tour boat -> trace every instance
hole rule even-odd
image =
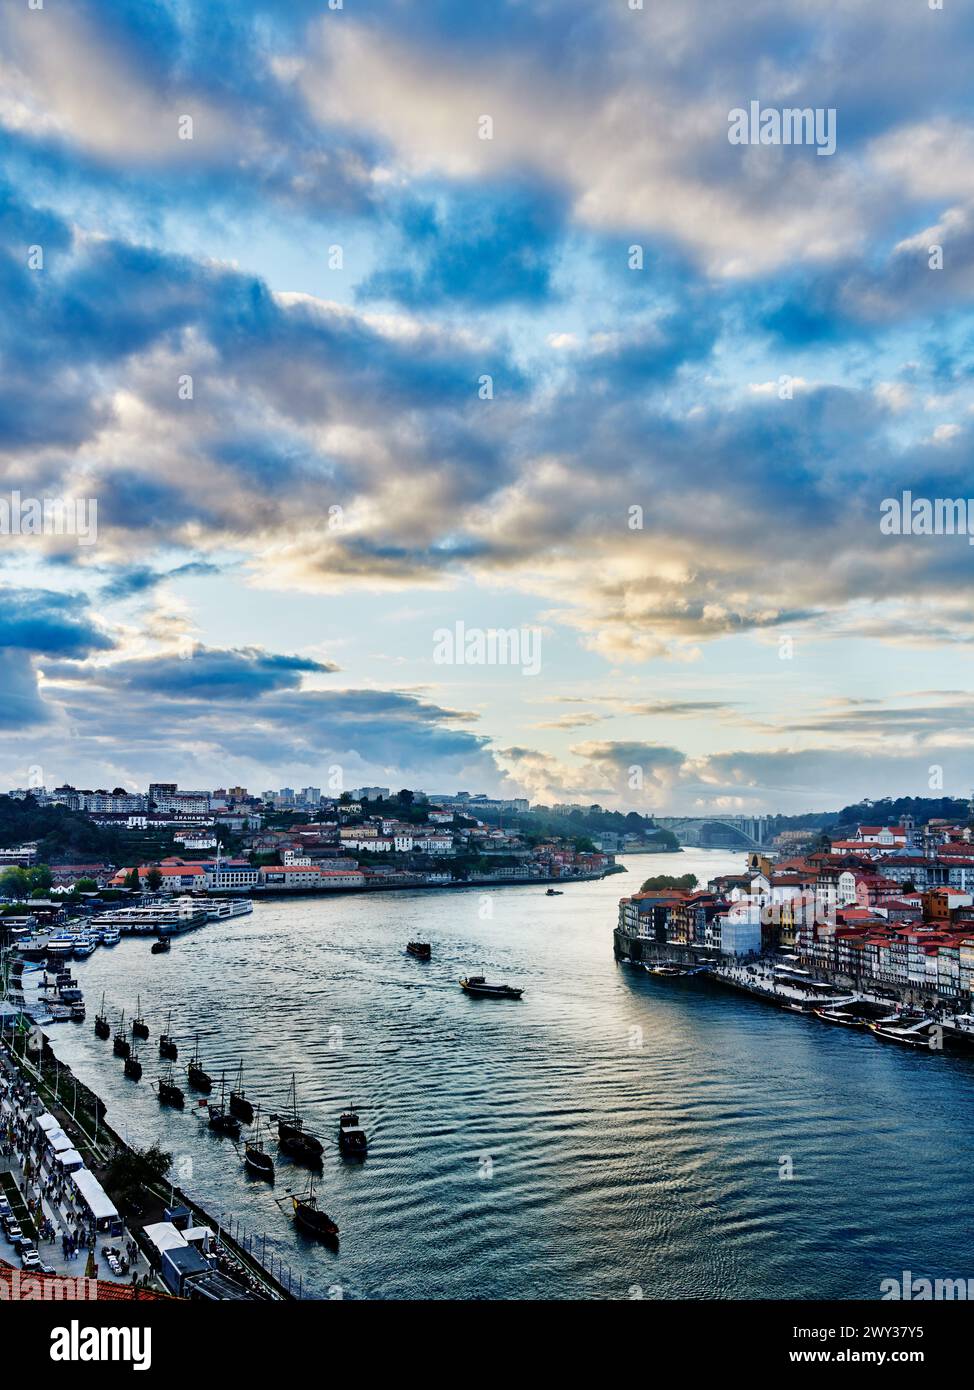
[[[199,1036],[197,1032],[194,1054],[187,1067],[187,1074],[190,1085],[196,1089],[208,1092],[212,1089],[212,1081],[209,1075],[203,1070],[199,1053]]]
[[[133,1021],[132,1026],[133,1037],[137,1037],[144,1040],[149,1038],[149,1028],[141,1013],[141,999],[138,995],[137,1004],[137,1013]]]
[[[160,1103],[171,1105],[181,1108],[184,1103],[184,1094],[182,1090],[174,1081],[171,1067],[167,1075],[158,1077],[158,1095]]]
[[[296,1079],[293,1073],[288,1099],[288,1108],[270,1117],[277,1122],[279,1147],[291,1156],[301,1161],[315,1165],[320,1164],[323,1147],[320,1141],[302,1128],[303,1120],[297,1109],[296,1096]]]
[[[245,1142],[244,1151],[244,1161],[247,1168],[258,1176],[273,1181],[275,1173],[273,1159],[265,1151],[261,1133],[260,1105],[257,1106],[255,1125],[252,1137]]]
[[[225,1104],[225,1077],[221,1075],[221,1097],[219,1105],[208,1105],[209,1127],[221,1134],[225,1134],[235,1138],[239,1137],[240,1131],[240,1121],[227,1111]]]
[[[314,1235],[330,1239],[338,1238],[339,1229],[334,1221],[319,1207],[315,1190],[315,1180],[311,1177],[308,1192],[300,1196],[292,1195],[291,1199],[294,1217],[296,1224]]]
[[[868,1025],[874,1036],[881,1041],[892,1042],[917,1049],[934,1050],[930,1030],[934,1025],[934,1021],[928,1018],[908,1027],[884,1026],[880,1023],[872,1023]]]
[[[339,1124],[338,1140],[340,1149],[343,1154],[358,1157],[364,1157],[367,1151],[368,1144],[366,1132],[359,1125],[359,1115],[353,1110],[341,1114]]]
[[[178,1056],[178,1048],[175,1041],[170,1032],[171,1022],[171,1009],[167,1017],[167,1023],[166,1032],[160,1035],[159,1044],[159,1052],[160,1056],[172,1061],[176,1060]]]
[[[96,1015],[94,1029],[95,1034],[99,1039],[106,1040],[111,1036],[111,1031],[109,1022],[105,1013],[105,997],[103,993],[100,1009],[100,1012]]]
[[[866,1022],[865,1018],[846,1015],[824,1008],[817,1008],[813,1011],[816,1017],[826,1022],[854,1028],[861,1028],[865,1026]]]
[[[461,988],[468,994],[475,997],[500,998],[520,1000],[524,990],[501,984],[488,984],[483,976],[471,976],[460,979]]]
[[[254,1106],[244,1093],[242,1079],[242,1060],[241,1060],[235,1085],[229,1095],[229,1109],[232,1115],[238,1119],[248,1124],[252,1123],[254,1116]]]

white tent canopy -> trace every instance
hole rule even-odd
[[[72,1180],[76,1186],[80,1195],[95,1221],[118,1219],[118,1212],[92,1173],[85,1168],[72,1173]]]
[[[70,1148],[56,1154],[56,1161],[61,1168],[67,1171],[79,1169],[84,1167],[84,1160],[76,1149]]]

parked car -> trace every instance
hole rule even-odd
[[[21,1250],[20,1258],[22,1268],[40,1270],[41,1265],[38,1253],[34,1248],[26,1248]]]
[[[4,1224],[5,1233],[9,1241],[16,1243],[23,1235],[21,1228],[15,1220],[10,1220]]]

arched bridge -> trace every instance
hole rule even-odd
[[[703,848],[728,848],[757,849],[763,847],[770,835],[770,822],[768,817],[731,817],[716,815],[705,817],[655,817],[655,824],[674,833],[682,845]]]

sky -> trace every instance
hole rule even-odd
[[[750,0],[746,7],[703,0],[318,0],[115,0],[4,6],[0,50],[0,785],[181,786],[414,786],[691,815],[829,810],[866,796],[968,794],[973,786],[971,544],[964,534],[898,534],[881,525],[886,499],[970,499],[974,531],[974,123],[970,78],[974,10],[952,0]],[[732,143],[732,111],[831,111],[834,153],[812,143]],[[14,497],[70,503],[96,525],[52,535],[15,521]]]

